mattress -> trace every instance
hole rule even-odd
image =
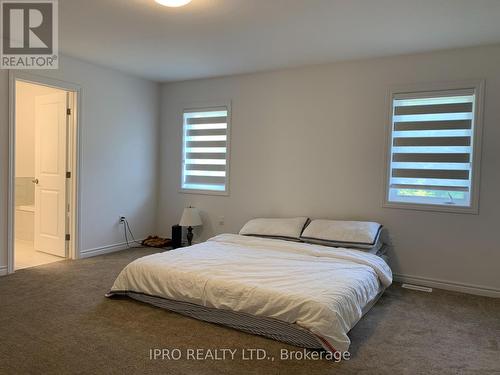
[[[299,347],[316,350],[324,350],[324,344],[320,339],[309,331],[301,327],[296,324],[284,322],[273,318],[259,317],[244,313],[207,307],[185,302],[179,301],[133,292],[117,292],[107,295],[108,297],[125,296],[160,308],[178,313],[192,318],[229,327],[248,333],[263,336],[269,338]],[[377,295],[363,310],[363,315],[367,313],[385,291],[381,290]]]
[[[347,351],[351,342],[347,334],[376,299],[380,292],[392,283],[392,274],[388,265],[381,257],[361,251],[279,240],[224,234],[215,237],[201,244],[143,257],[132,262],[120,273],[110,291],[110,295],[123,294],[152,303],[154,298],[157,303],[168,301],[176,301],[222,311],[233,319],[232,312],[262,319],[269,324],[268,319],[285,323],[280,328],[293,326],[309,332],[324,349],[331,351]],[[302,342],[295,337],[291,341],[287,332],[280,340],[311,348],[312,340]],[[278,334],[261,330],[255,333],[271,336]],[[197,318],[217,322],[208,316],[203,317],[197,313]],[[256,323],[250,326],[253,331],[261,327]],[[234,328],[243,329],[239,323]],[[219,323],[228,325],[224,319]]]

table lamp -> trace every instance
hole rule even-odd
[[[198,209],[190,206],[190,207],[184,209],[179,225],[183,227],[187,227],[187,236],[188,246],[191,246],[192,242],[193,236],[192,230],[194,226],[202,226],[202,221]]]

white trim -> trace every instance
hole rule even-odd
[[[15,181],[15,77],[13,72],[9,69],[9,141],[8,150],[9,154],[8,171],[8,214],[7,221],[8,225],[7,236],[7,271],[9,274],[14,272],[14,238],[15,232],[14,223],[15,195],[14,197]]]
[[[231,100],[219,100],[221,101],[200,102],[196,102],[183,105],[181,123],[182,129],[181,142],[182,140],[180,173],[179,186],[179,193],[190,194],[224,196],[230,196],[230,177],[231,139],[232,115]],[[184,146],[184,112],[208,110],[216,108],[221,108],[225,106],[227,112],[226,144],[226,185],[224,191],[208,190],[199,190],[182,188],[183,174]]]
[[[70,231],[71,237],[68,255],[70,259],[80,259],[81,238],[81,200],[82,192],[80,180],[80,172],[82,169],[82,147],[81,143],[82,135],[83,90],[79,84],[59,80],[39,75],[26,72],[16,71],[9,70],[9,160],[8,183],[8,231],[7,235],[8,241],[7,247],[8,273],[14,273],[14,232],[14,217],[15,203],[14,199],[15,181],[15,81],[22,81],[56,88],[72,92],[76,94],[76,110],[73,116],[73,122],[76,122],[73,143],[74,147],[73,162],[71,168],[73,183],[73,192],[70,203],[72,208],[71,213],[72,214]]]
[[[8,268],[7,266],[3,266],[1,267],[0,268],[0,276],[6,276],[8,273]]]
[[[485,80],[470,80],[466,81],[426,83],[391,87],[388,92],[386,103],[387,112],[385,138],[384,161],[383,188],[382,207],[389,208],[444,212],[475,214],[479,214],[480,167],[481,163],[484,103]],[[409,203],[401,202],[392,202],[388,201],[388,195],[390,176],[391,171],[390,164],[392,156],[391,150],[392,142],[392,127],[393,97],[398,94],[425,92],[442,92],[448,90],[466,89],[467,88],[473,88],[476,96],[475,103],[473,146],[471,177],[472,184],[470,193],[471,205],[468,207],[453,207],[441,205]]]
[[[119,251],[126,250],[130,248],[126,242],[122,242],[120,243],[109,245],[83,250],[80,253],[80,259],[83,259],[92,257],[106,254]],[[138,240],[138,242],[142,242],[142,240]]]
[[[111,245],[108,245],[100,247],[80,251],[80,259],[83,259],[96,256],[110,253],[127,249],[128,246],[127,246],[126,242],[122,242],[124,243],[119,243]]]
[[[393,277],[396,282],[415,284],[433,288],[446,290],[489,297],[500,298],[500,290],[471,284],[465,284],[430,278],[398,274],[394,274]]]

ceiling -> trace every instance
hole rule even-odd
[[[179,8],[168,8],[159,5],[152,0],[60,0],[60,48],[62,53],[115,68],[157,81],[173,81],[269,70],[280,68],[345,60],[368,58],[495,43],[500,43],[500,0],[193,0],[189,5]]]

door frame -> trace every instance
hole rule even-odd
[[[16,100],[16,82],[19,81],[46,86],[67,91],[73,93],[72,113],[69,125],[72,136],[68,138],[68,149],[70,153],[71,164],[70,168],[71,174],[68,192],[67,201],[70,205],[70,220],[69,231],[70,235],[68,254],[68,259],[79,259],[81,246],[81,185],[80,174],[82,163],[81,133],[82,129],[82,87],[78,84],[59,80],[31,73],[10,70],[9,75],[9,157],[8,180],[8,236],[7,253],[8,257],[7,272],[10,274],[15,272],[14,252],[15,236],[15,144],[16,122],[15,110]]]

